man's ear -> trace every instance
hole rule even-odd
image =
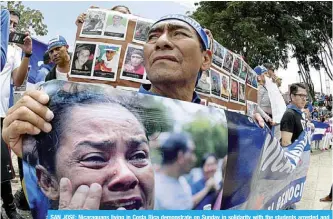
[[[212,52],[209,50],[207,50],[203,52],[202,63],[201,70],[204,71],[208,70],[211,66],[212,62]]]
[[[55,177],[46,170],[43,166],[39,165],[37,165],[36,168],[36,173],[38,181],[38,183],[42,191],[49,199],[54,200],[58,200],[59,198],[59,186],[58,182]]]
[[[177,158],[177,162],[181,165],[185,164],[184,163],[184,152],[180,150],[179,152],[178,150]]]

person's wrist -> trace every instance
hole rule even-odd
[[[26,58],[30,58],[32,55],[32,51],[28,52],[25,52],[25,56]]]

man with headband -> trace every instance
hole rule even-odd
[[[199,23],[188,17],[183,15],[170,15],[162,18],[153,25],[149,33],[147,42],[144,47],[144,58],[147,75],[152,85],[142,85],[139,91],[141,93],[161,96],[200,104],[200,98],[194,91],[195,86],[201,75],[201,72],[209,69],[212,61],[212,56],[209,45],[209,38],[204,30]],[[22,157],[22,138],[23,134],[28,134],[35,135],[41,132],[49,132],[52,128],[49,122],[53,119],[54,115],[45,105],[49,102],[49,97],[42,91],[35,90],[26,92],[24,96],[9,110],[8,115],[4,122],[3,137],[7,143],[18,156]],[[95,193],[87,191],[89,195],[83,194],[88,198],[92,195],[96,197]],[[63,188],[68,188],[69,184],[63,185],[59,186]],[[101,193],[101,189],[96,191]],[[260,123],[263,123],[262,118]]]

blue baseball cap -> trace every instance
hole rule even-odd
[[[265,72],[269,72],[268,71],[264,66],[258,66],[254,68],[255,73],[259,76],[265,73]]]
[[[51,39],[48,43],[48,51],[49,51],[56,47],[67,46],[68,46],[67,42],[65,38],[59,35]]]
[[[205,50],[209,50],[210,46],[210,41],[208,36],[205,31],[198,22],[191,18],[187,16],[178,14],[170,14],[172,15],[168,15],[164,16],[155,22],[152,26],[162,21],[169,20],[179,20],[184,22],[191,26],[197,33],[199,36],[201,40]]]

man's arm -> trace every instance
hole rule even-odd
[[[295,123],[295,119],[293,113],[287,110],[284,114],[281,120],[280,126],[281,134],[281,146],[287,146],[293,143],[291,140],[293,135]]]
[[[25,79],[28,72],[28,69],[30,58],[25,57],[21,60],[23,61],[20,60],[21,57],[15,57],[15,62],[17,63],[21,62],[20,66],[15,68],[14,69],[12,72],[12,76],[13,82],[15,86],[21,86]],[[27,36],[25,37],[23,46],[18,44],[18,45],[26,55],[32,53],[32,39],[30,38],[29,33],[26,33]]]
[[[21,86],[23,83],[26,77],[28,72],[28,68],[30,59],[26,57],[24,57],[21,62],[20,66],[12,71],[12,76],[13,82],[15,86]]]
[[[283,147],[290,145],[292,142],[291,141],[293,134],[293,133],[285,131],[281,131],[281,146],[285,146]]]

